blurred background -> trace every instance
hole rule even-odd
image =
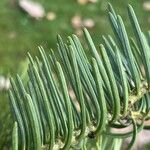
[[[101,35],[113,34],[108,20],[107,3],[110,2],[118,13],[122,16],[127,29],[129,35],[132,35],[132,31],[130,25],[127,15],[127,10],[126,8],[128,3],[132,5],[138,17],[140,25],[145,33],[149,30],[150,24],[150,0],[83,0],[18,0],[0,0],[0,149],[4,149],[8,147],[10,142],[9,137],[10,130],[12,126],[11,121],[11,117],[9,114],[9,107],[8,102],[6,96],[6,92],[9,87],[9,81],[8,77],[11,75],[12,76],[18,73],[24,78],[27,66],[27,61],[26,57],[28,51],[33,55],[38,55],[38,46],[43,46],[47,53],[51,47],[55,52],[56,46],[56,35],[59,34],[66,39],[68,35],[76,33],[84,43],[84,39],[82,33],[82,28],[83,26],[87,27],[91,34],[94,40],[95,44],[101,43]]]

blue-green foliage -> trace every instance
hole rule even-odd
[[[13,131],[13,145],[14,149],[19,146],[22,149],[34,149],[38,150],[42,149],[78,149],[83,148],[91,149],[92,147],[106,149],[110,141],[112,144],[110,146],[114,149],[120,148],[122,139],[131,136],[133,136],[128,148],[131,149],[135,141],[137,133],[144,128],[149,128],[148,126],[144,126],[144,120],[149,118],[150,102],[149,104],[150,96],[149,92],[150,88],[150,52],[149,37],[145,36],[141,30],[132,7],[129,4],[128,9],[129,19],[135,35],[132,39],[128,38],[127,32],[122,19],[121,16],[117,15],[109,3],[109,17],[116,39],[110,36],[106,37],[103,36],[104,44],[100,44],[97,49],[88,31],[84,27],[83,31],[90,55],[89,57],[86,53],[85,46],[83,47],[78,37],[74,35],[68,37],[67,43],[66,44],[58,34],[57,41],[57,49],[60,54],[57,58],[52,49],[49,54],[46,54],[42,47],[39,47],[40,57],[33,59],[28,53],[29,61],[30,61],[28,69],[28,80],[27,85],[24,86],[19,76],[17,75],[16,79],[11,79],[12,88],[9,92],[9,96],[14,116],[15,123]],[[126,133],[121,133],[118,129],[123,128],[133,125],[133,130]],[[116,128],[119,132],[112,132],[111,128]]]

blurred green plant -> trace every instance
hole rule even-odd
[[[48,47],[55,48],[55,43],[56,33],[60,33],[62,37],[75,33],[80,34],[82,29],[74,28],[71,21],[74,16],[80,16],[84,20],[88,19],[92,19],[95,25],[95,26],[89,29],[95,43],[96,45],[100,42],[100,37],[99,33],[104,34],[108,33],[111,34],[111,29],[108,23],[106,10],[107,8],[107,2],[112,2],[112,0],[99,0],[95,3],[88,3],[84,5],[80,5],[77,1],[79,0],[64,0],[63,3],[59,0],[53,0],[49,1],[45,0],[35,0],[33,1],[38,2],[44,7],[46,14],[45,18],[39,20],[35,20],[21,10],[18,5],[18,0],[1,0],[0,3],[0,57],[0,72],[6,75],[10,72],[13,76],[18,70],[18,66],[21,61],[25,60],[27,51],[29,51],[33,55],[38,55],[37,45],[42,45],[47,53]],[[143,3],[148,0],[137,1],[134,0],[130,0],[130,4],[135,8],[136,13],[139,18],[139,22],[142,27],[144,32],[149,29],[149,11],[144,10]],[[128,2],[129,1],[124,1],[116,0],[114,6],[116,10],[120,13],[123,18],[125,18],[126,14],[125,8]],[[53,12],[57,17],[52,21],[48,20],[47,16],[49,12]],[[129,26],[128,21],[125,20],[124,22],[127,28],[129,36],[131,32]]]
[[[129,39],[121,16],[117,15],[109,3],[109,17],[116,39],[110,36],[103,36],[103,44],[100,44],[99,49],[96,48],[88,31],[84,28],[84,35],[91,55],[87,57],[86,48],[82,46],[78,37],[74,35],[68,37],[66,44],[58,34],[57,41],[58,39],[57,47],[59,54],[58,59],[52,49],[48,56],[41,46],[39,48],[41,59],[37,57],[34,59],[28,54],[29,59],[28,72],[28,78],[27,85],[23,85],[22,81],[18,74],[15,79],[11,78],[11,82],[12,88],[9,92],[9,97],[14,118],[15,121],[12,134],[12,147],[14,150],[19,149],[33,149],[37,150],[46,149],[107,149],[121,149],[122,139],[132,136],[130,144],[128,145],[128,149],[132,148],[135,142],[137,134],[144,128],[149,130],[149,126],[144,125],[144,122],[149,119],[150,101],[150,96],[149,92],[150,88],[150,58],[149,49],[150,51],[149,39],[142,32],[132,7],[129,4],[128,9],[129,18],[135,37]],[[131,131],[121,132],[120,129],[124,129],[129,126],[133,126]],[[118,129],[115,133],[113,129]]]
[[[11,135],[10,135],[13,123],[12,117],[10,115],[9,108],[9,104],[6,97],[6,92],[4,91],[0,91],[0,107],[1,105],[0,114],[0,149],[2,149],[10,147],[11,143],[10,144],[11,140]]]

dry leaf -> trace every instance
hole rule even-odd
[[[150,1],[145,2],[143,3],[143,7],[144,9],[149,11],[150,9]]]
[[[82,21],[81,16],[77,15],[75,15],[71,20],[71,22],[74,28],[80,28],[82,25]]]
[[[19,6],[25,11],[32,17],[37,19],[41,18],[45,16],[45,11],[42,5],[36,2],[35,2],[28,0],[19,0]]]
[[[92,28],[95,26],[95,22],[91,19],[90,18],[83,20],[83,24],[85,27]]]
[[[51,21],[55,19],[56,18],[56,14],[53,12],[48,12],[46,16],[47,20],[50,20]]]

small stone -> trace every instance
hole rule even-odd
[[[98,1],[96,0],[77,0],[77,1],[80,5],[84,5],[88,3],[96,3]]]
[[[0,91],[4,90],[8,90],[10,87],[10,82],[9,78],[5,78],[4,76],[0,76]]]
[[[10,87],[10,82],[9,78],[6,78],[5,83],[5,88],[7,91]]]
[[[53,12],[48,12],[46,16],[47,20],[52,21],[56,18],[56,14]]]
[[[95,22],[91,19],[90,18],[88,19],[83,20],[83,25],[88,28],[93,28],[95,26]]]
[[[98,1],[96,0],[87,0],[92,3],[96,3]]]
[[[78,3],[82,5],[86,5],[84,4],[88,3],[88,0],[77,0]]]
[[[148,11],[150,11],[150,1],[147,1],[143,3],[143,8]]]
[[[81,16],[77,15],[75,15],[71,20],[71,22],[74,28],[80,28],[82,25],[82,21]]]
[[[0,90],[3,90],[5,86],[5,78],[2,76],[0,76]]]

